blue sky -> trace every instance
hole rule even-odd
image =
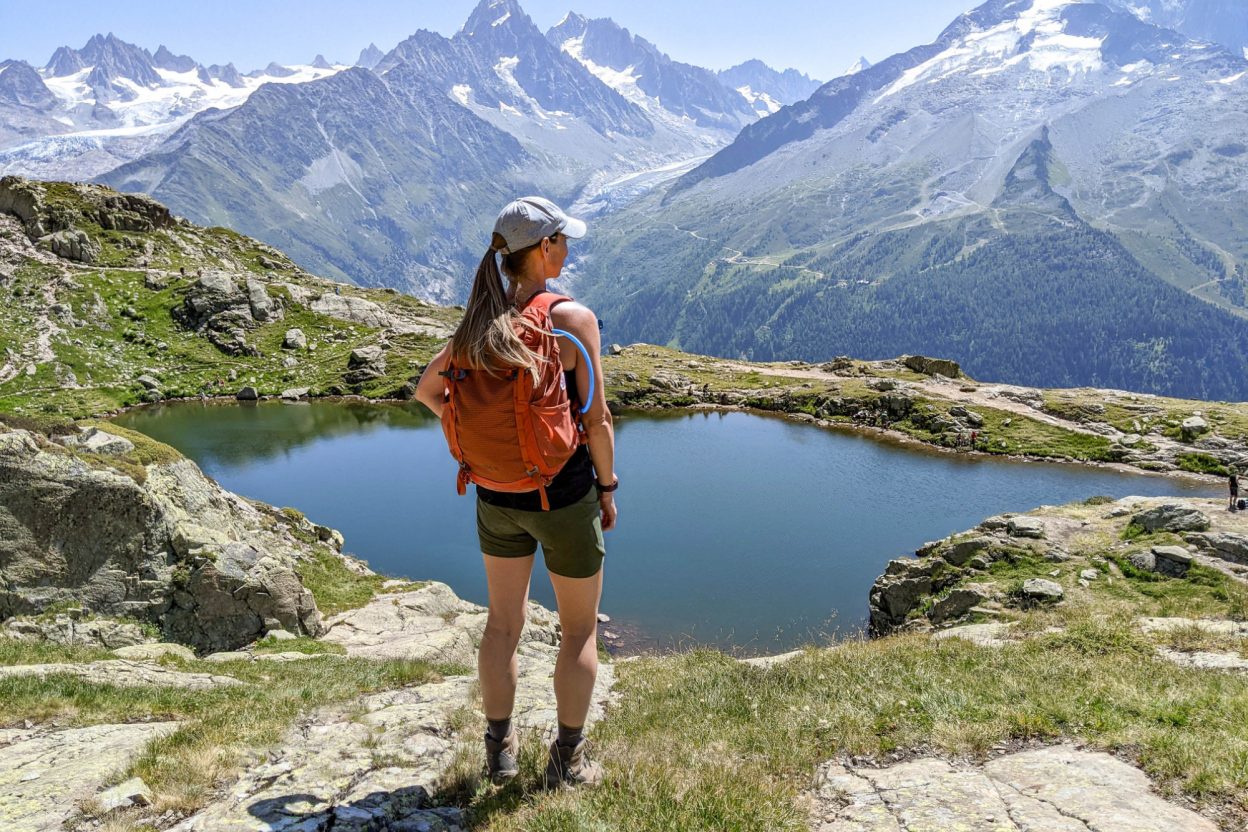
[[[153,51],[162,43],[205,64],[232,62],[243,72],[271,62],[307,64],[318,51],[332,61],[352,62],[370,41],[385,51],[420,27],[452,35],[476,5],[476,0],[333,0],[214,0],[125,0],[116,4],[91,0],[0,0],[0,59],[17,58],[41,67],[60,44],[80,48],[94,32],[110,32]],[[978,4],[973,0],[610,0],[520,0],[524,8],[544,32],[571,8],[590,17],[610,17],[651,41],[676,59],[720,69],[753,57],[779,68],[793,66],[826,81],[862,55],[874,61],[933,39],[958,14]]]

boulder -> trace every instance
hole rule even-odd
[[[1210,519],[1200,511],[1192,507],[1174,503],[1166,503],[1136,514],[1131,518],[1131,524],[1142,527],[1146,532],[1169,531],[1177,532],[1188,531],[1204,531],[1210,529]]]
[[[350,354],[348,364],[349,368],[353,369],[365,366],[371,364],[384,363],[384,353],[381,347],[377,345],[370,345],[353,349]]]
[[[293,388],[282,391],[280,395],[281,400],[294,401],[307,397],[310,391],[306,386],[299,388]]]
[[[100,246],[88,237],[86,233],[77,229],[66,229],[51,235],[48,239],[48,244],[52,252],[59,257],[84,263],[90,265],[95,263],[101,252]]]
[[[310,307],[313,312],[374,328],[386,328],[392,324],[391,316],[379,305],[366,299],[329,293],[325,293],[313,301]]]
[[[157,379],[150,375],[145,374],[138,377],[136,381],[146,389],[149,390],[159,389],[162,385]]]
[[[1186,575],[1193,559],[1191,554],[1184,548],[1177,546],[1155,546],[1150,551],[1154,557],[1155,570],[1158,574],[1180,578]]]
[[[1184,535],[1184,540],[1196,546],[1205,554],[1235,563],[1248,565],[1248,536],[1236,533],[1212,533],[1195,532]]]
[[[933,591],[933,575],[937,565],[935,559],[921,560],[901,559],[890,561],[885,574],[876,579],[869,594],[869,627],[872,634],[882,636],[894,631],[904,625],[910,612],[917,607],[921,599]]]
[[[78,439],[78,447],[84,451],[106,455],[124,455],[134,451],[135,446],[130,440],[105,431],[95,427],[85,429]]]
[[[252,303],[248,292],[241,288],[233,275],[221,270],[209,269],[188,289],[184,302],[172,311],[173,319],[185,329],[204,333],[213,344],[228,354],[246,354],[252,352],[243,339],[246,330],[255,326],[256,320],[252,312]]]
[[[1127,560],[1132,566],[1141,571],[1148,572],[1156,572],[1156,559],[1154,554],[1150,551],[1138,551],[1127,554]]]
[[[384,352],[380,346],[372,345],[354,349],[349,356],[348,365],[348,370],[342,377],[347,384],[358,385],[377,378],[383,377],[386,372],[386,362]]]
[[[255,387],[249,386],[245,386],[236,393],[236,399],[240,401],[256,401],[260,398]]]
[[[1064,596],[1064,591],[1058,583],[1044,579],[1034,578],[1024,581],[1022,588],[1022,593],[1025,598],[1032,601],[1050,603],[1060,601]]]
[[[616,343],[612,343],[609,347],[609,354],[613,356],[617,356],[623,354],[625,348]]]
[[[252,318],[256,321],[262,323],[273,321],[282,318],[282,308],[269,296],[265,283],[249,277],[247,281],[247,290],[248,302]]]
[[[283,348],[298,350],[304,350],[307,346],[307,340],[306,336],[302,330],[298,328],[291,328],[285,333],[285,337],[283,343]]]
[[[1045,528],[1042,522],[1035,518],[1027,517],[1016,517],[1009,520],[1006,528],[1007,534],[1013,537],[1041,539],[1045,537]]]
[[[1209,431],[1209,425],[1202,416],[1196,415],[1183,420],[1180,427],[1182,436],[1184,440],[1190,442]]]
[[[165,638],[203,650],[228,650],[248,644],[263,634],[266,619],[276,619],[282,628],[301,635],[319,635],[323,626],[314,600],[300,582],[294,566],[306,553],[302,544],[273,529],[272,518],[247,501],[220,488],[187,459],[148,466],[143,484],[116,470],[91,467],[71,453],[45,451],[32,433],[20,430],[0,431],[0,619],[40,613],[52,606],[74,601],[88,614],[150,621],[163,631]],[[57,617],[56,629],[67,639],[95,638],[111,648],[126,646],[103,632],[91,633],[105,624]],[[148,640],[134,624],[133,643]]]
[[[879,397],[878,404],[885,409],[892,420],[904,419],[914,408],[914,400],[911,395],[903,391],[898,390]]]
[[[901,358],[901,362],[912,371],[927,375],[941,375],[956,379],[962,375],[958,363],[950,360],[934,359],[919,355],[906,355]]]
[[[974,607],[978,606],[992,597],[992,593],[988,588],[971,584],[954,588],[945,596],[934,603],[928,613],[929,620],[934,624],[940,624],[965,615]]]
[[[998,542],[994,539],[989,537],[977,537],[969,539],[958,541],[950,545],[939,552],[940,556],[952,565],[959,566],[965,565],[972,557],[988,549]]]
[[[670,371],[659,370],[648,378],[649,385],[656,390],[667,392],[686,392],[692,387],[693,381],[682,374]]]

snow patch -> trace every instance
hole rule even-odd
[[[497,27],[505,23],[509,19],[511,15],[511,11],[508,11],[500,18],[494,21],[491,25],[491,27]]]
[[[674,129],[684,131],[696,122],[687,116],[675,113],[665,108],[659,98],[648,96],[638,85],[641,75],[634,75],[635,67],[630,65],[623,70],[617,70],[608,66],[599,65],[583,55],[583,45],[584,35],[564,41],[560,46],[561,50],[580,63],[588,71],[627,100],[641,108],[654,119],[661,121]]]
[[[755,93],[748,84],[735,90],[761,115],[767,115],[777,112],[783,105],[765,92]]]
[[[501,57],[494,69],[496,74],[504,82],[516,99],[527,107],[532,115],[543,121],[549,121],[552,115],[567,115],[563,113],[549,113],[534,99],[526,91],[515,78],[514,72],[520,61],[519,56]],[[511,105],[500,103],[500,109],[504,112],[511,112],[517,115],[524,115],[519,109]]]
[[[462,105],[467,106],[472,92],[471,86],[466,84],[458,84],[453,86],[451,91],[452,97]]]
[[[294,72],[286,77],[262,76],[242,79],[245,86],[236,88],[216,79],[206,83],[200,79],[197,69],[181,72],[157,68],[161,83],[150,87],[137,84],[130,79],[120,78],[117,83],[132,93],[133,99],[126,101],[109,101],[106,106],[117,116],[122,127],[152,126],[184,121],[188,117],[208,108],[229,109],[244,103],[257,88],[266,83],[302,83],[330,76],[346,68],[340,65],[327,69],[301,65],[289,67]],[[44,77],[44,82],[58,100],[58,110],[70,119],[71,124],[82,124],[73,118],[79,107],[88,110],[95,105],[95,93],[85,81],[95,67],[87,67],[70,75],[58,77]]]
[[[1224,79],[1219,79],[1211,82],[1226,85],[1232,84],[1243,78],[1248,72],[1241,72],[1237,74]]]
[[[929,60],[906,71],[876,99],[874,104],[920,82],[931,82],[985,63],[973,74],[988,75],[1025,62],[1032,71],[1043,72],[1061,68],[1071,75],[1099,70],[1103,65],[1100,49],[1104,39],[1069,35],[1064,32],[1060,11],[1076,0],[1035,0],[1031,7],[1017,17],[982,31],[972,32]],[[1025,51],[1020,51],[1023,39],[1030,36],[1032,45]]]

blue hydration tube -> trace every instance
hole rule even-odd
[[[551,329],[555,335],[565,337],[571,341],[578,349],[583,357],[589,372],[589,388],[588,393],[585,398],[586,403],[582,408],[582,414],[587,413],[589,408],[589,404],[592,400],[595,388],[595,381],[593,365],[587,350],[580,340],[570,333],[566,331],[558,329]]]

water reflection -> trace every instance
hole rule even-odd
[[[280,456],[312,443],[348,435],[366,435],[380,430],[420,428],[438,422],[427,409],[416,403],[372,403],[347,400],[339,402],[316,401],[290,402],[179,402],[160,404],[133,410],[114,419],[120,424],[147,433],[178,449],[191,458],[221,465],[241,463],[249,464]]]

